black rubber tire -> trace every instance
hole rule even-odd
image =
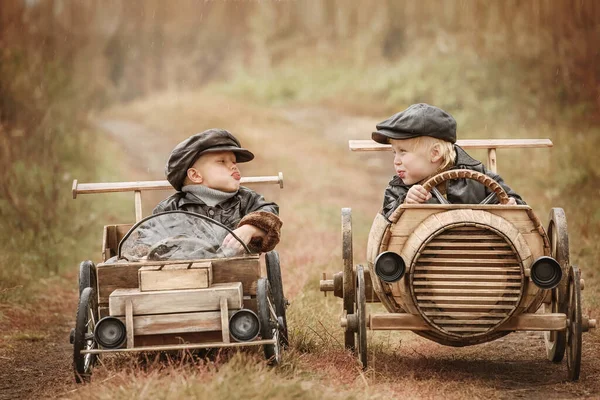
[[[86,383],[90,381],[92,370],[97,360],[97,355],[93,354],[81,354],[81,350],[96,348],[97,346],[93,338],[93,333],[95,325],[98,319],[98,310],[95,291],[92,287],[85,287],[81,293],[76,318],[76,324],[73,336],[73,365],[76,383]]]
[[[269,281],[265,278],[260,278],[257,283],[257,308],[260,325],[261,336],[263,340],[273,339],[275,335],[280,336],[280,330],[273,327],[277,325],[276,317],[271,312],[269,302],[272,305],[273,298],[270,292]],[[277,340],[276,344],[267,344],[263,345],[265,357],[268,361],[269,365],[275,365],[279,364],[281,355],[281,341]]]
[[[94,262],[87,260],[80,263],[79,268],[79,296],[86,287],[90,287],[97,291],[97,281],[96,268]]]
[[[281,345],[285,348],[287,348],[289,344],[289,340],[286,313],[287,301],[284,296],[283,286],[279,256],[276,250],[266,253],[265,259],[266,259],[267,274],[272,296],[273,296],[274,305],[277,316],[279,318],[283,321],[283,326],[280,332],[280,337]]]

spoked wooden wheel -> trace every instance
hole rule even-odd
[[[563,278],[557,287],[551,290],[551,300],[550,304],[544,304],[544,312],[549,313],[567,313],[568,300],[567,295],[567,278],[569,274],[570,264],[569,247],[566,217],[563,208],[553,208],[550,213],[550,220],[547,232],[551,246],[551,256],[560,264],[563,274]],[[559,362],[563,360],[566,344],[566,332],[552,331],[545,333],[545,340],[547,357],[550,361]]]
[[[73,358],[73,364],[76,382],[79,383],[89,382],[91,377],[92,371],[97,359],[97,354],[82,354],[81,350],[90,350],[97,347],[94,337],[94,331],[95,325],[98,319],[96,302],[95,297],[95,289],[86,286],[81,293],[76,318],[76,325],[72,335],[74,349]]]
[[[282,326],[280,332],[280,339],[281,343],[284,348],[288,346],[289,342],[287,325],[286,310],[288,303],[284,296],[283,285],[279,257],[278,252],[274,250],[266,254],[266,259],[267,275],[273,298],[276,315],[279,322]]]
[[[82,291],[87,287],[92,287],[96,292],[97,288],[96,286],[97,284],[96,269],[95,264],[91,261],[87,260],[80,263],[79,270],[79,294],[81,295]]]
[[[276,365],[280,363],[281,357],[282,342],[280,336],[281,336],[283,327],[278,319],[275,309],[268,280],[264,278],[260,278],[257,283],[257,308],[259,320],[261,325],[260,330],[262,339],[275,339],[275,343],[263,345],[265,357],[268,361],[270,365]]]
[[[568,376],[570,380],[574,381],[579,379],[581,362],[582,340],[582,321],[581,298],[581,289],[580,284],[581,276],[580,271],[576,266],[572,266],[569,272],[568,281],[568,302],[567,319],[566,342]]]
[[[351,212],[351,208],[342,208],[342,248],[343,270],[343,316],[346,317],[354,313],[355,305],[355,281],[353,267],[352,229]],[[355,336],[353,331],[346,325],[344,336],[344,345],[346,349],[355,350]]]
[[[357,269],[356,311],[358,327],[357,328],[357,334],[358,344],[357,348],[358,360],[362,365],[363,369],[367,369],[367,344],[366,321],[366,306],[365,283],[364,270],[362,266],[358,264]]]

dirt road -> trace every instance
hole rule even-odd
[[[162,179],[162,169],[169,150],[180,140],[203,127],[224,126],[240,136],[242,143],[257,154],[256,161],[243,167],[244,175],[271,175],[283,170],[286,188],[260,187],[262,194],[280,203],[284,225],[284,238],[278,247],[284,264],[284,285],[292,303],[289,313],[290,325],[297,324],[295,344],[301,348],[309,330],[318,331],[323,327],[325,334],[340,338],[341,332],[333,321],[341,310],[341,299],[323,299],[316,287],[321,271],[336,272],[340,269],[339,209],[344,206],[353,208],[355,255],[357,262],[364,260],[367,233],[381,200],[381,192],[389,178],[388,156],[380,154],[352,154],[347,149],[347,139],[367,137],[378,118],[354,117],[333,110],[310,108],[287,108],[273,109],[245,105],[226,98],[213,98],[199,93],[175,98],[165,97],[140,102],[102,116],[97,125],[123,150],[118,156],[123,164],[123,179]],[[542,335],[537,333],[516,333],[490,343],[466,348],[447,348],[408,333],[399,334],[377,333],[371,335],[370,368],[364,375],[357,369],[352,357],[342,352],[334,344],[316,343],[324,349],[310,349],[297,356],[295,366],[310,384],[325,386],[333,385],[349,397],[472,398],[569,398],[594,397],[600,395],[600,353],[597,335],[585,337],[581,379],[579,383],[566,383],[566,364],[552,364],[546,360]],[[56,284],[46,297],[52,312],[39,321],[40,306],[22,312],[21,319],[31,321],[29,329],[17,326],[19,315],[16,311],[7,327],[47,333],[41,340],[14,340],[0,354],[0,398],[78,397],[91,392],[72,383],[71,350],[67,340],[76,305],[76,291]],[[146,214],[164,194],[148,196],[143,203]],[[94,391],[105,390],[102,380],[111,378],[100,371],[100,380],[93,383]]]

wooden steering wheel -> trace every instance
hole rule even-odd
[[[501,204],[507,204],[509,200],[508,195],[498,182],[486,175],[473,170],[463,169],[455,169],[442,172],[430,178],[422,185],[425,190],[435,195],[442,204],[451,204],[439,192],[436,188],[439,184],[452,179],[459,179],[463,178],[475,180],[482,184],[491,190],[493,192],[479,204],[488,204],[490,199],[495,195]]]

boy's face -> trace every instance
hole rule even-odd
[[[235,153],[229,151],[209,153],[201,155],[195,163],[188,169],[187,176],[192,184],[200,184],[208,187],[212,189],[219,190],[225,192],[234,192],[239,189],[241,176],[237,166]]]
[[[430,176],[436,172],[442,161],[440,156],[425,148],[419,148],[415,143],[415,139],[398,140],[392,139],[390,141],[394,154],[394,166],[396,173],[406,185],[412,185]]]

